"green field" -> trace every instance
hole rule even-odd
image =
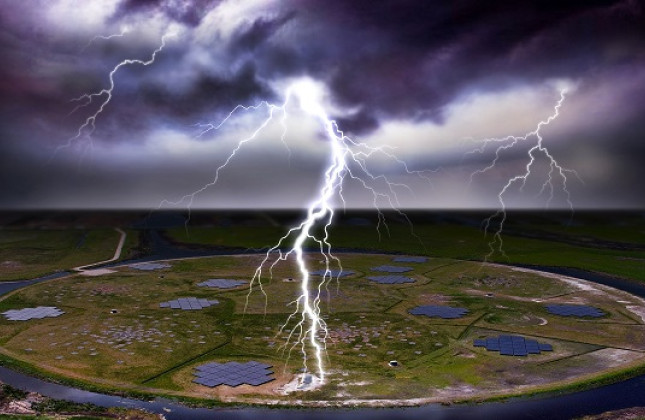
[[[61,229],[0,229],[0,281],[5,281],[34,278],[55,272],[69,270],[75,267],[108,259],[113,256],[120,236],[114,229]],[[138,243],[137,233],[130,232],[124,245],[122,255],[127,256]]]
[[[478,228],[453,224],[436,224],[416,223],[411,227],[403,223],[391,223],[388,229],[382,227],[380,236],[375,226],[334,226],[330,231],[331,241],[336,248],[344,248],[402,253],[468,260],[485,260],[490,252],[489,244],[493,238]],[[514,264],[548,265],[579,268],[585,270],[601,272],[624,278],[645,281],[645,250],[620,250],[569,244],[552,240],[503,235],[503,250],[506,255],[496,252],[488,257],[489,261]],[[245,248],[257,248],[271,246],[284,234],[285,227],[251,226],[234,226],[230,227],[197,227],[168,229],[168,235],[179,243],[235,246]],[[622,226],[611,236],[613,225],[601,224],[594,226],[573,227],[552,224],[539,227],[545,231],[554,232],[569,238],[576,237],[576,232],[584,232],[586,238],[619,240],[622,231],[630,241],[645,242],[645,222]],[[527,224],[531,229],[538,229],[537,225]]]

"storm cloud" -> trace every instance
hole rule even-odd
[[[551,113],[562,86],[570,88],[561,117],[547,132],[551,146],[566,166],[577,170],[585,184],[572,180],[573,201],[583,207],[640,207],[645,205],[645,187],[632,182],[645,174],[639,154],[643,146],[645,101],[645,32],[643,7],[639,1],[474,1],[435,2],[400,0],[362,1],[302,1],[110,0],[78,3],[67,0],[4,3],[0,10],[0,48],[4,60],[0,69],[1,153],[8,159],[1,171],[0,201],[6,207],[155,207],[161,199],[179,197],[208,182],[235,140],[246,133],[239,123],[228,131],[200,135],[206,122],[220,121],[238,104],[255,105],[263,101],[282,102],[286,81],[306,77],[321,83],[327,90],[333,115],[342,130],[371,144],[390,144],[414,169],[439,168],[431,187],[386,167],[390,175],[415,185],[422,193],[403,197],[405,206],[495,207],[496,194],[505,179],[525,165],[525,150],[504,154],[496,171],[475,180],[475,190],[468,189],[468,174],[489,163],[492,153],[468,154],[477,144],[472,139],[528,132]],[[313,140],[318,137],[302,122],[287,139],[293,158],[285,157],[277,129],[264,134],[268,138],[223,177],[221,187],[200,201],[203,207],[295,207],[307,201],[307,192],[319,183],[318,169],[326,160]],[[107,87],[109,71],[124,59],[148,60],[167,34],[167,44],[151,66],[128,65],[115,74],[115,93],[98,120],[90,141],[85,135],[62,150],[97,104],[69,101]],[[365,206],[371,203],[357,190],[351,206]],[[532,199],[518,199],[517,206],[540,205]],[[299,184],[298,188],[271,188],[277,180],[283,185]],[[253,198],[243,199],[243,191],[250,191]]]

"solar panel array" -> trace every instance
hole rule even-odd
[[[187,310],[198,310],[218,304],[220,302],[217,300],[210,300],[202,298],[190,297],[186,297],[182,298],[177,298],[179,299],[160,303],[160,308],[167,308]]]
[[[592,306],[582,305],[568,305],[547,305],[545,306],[548,312],[552,314],[563,316],[588,317],[595,317],[595,318],[604,316],[606,314],[601,310]]]
[[[514,356],[526,356],[529,354],[540,354],[544,351],[549,352],[554,350],[551,345],[547,343],[539,343],[538,341],[520,336],[510,335],[501,335],[497,337],[491,337],[484,339],[474,339],[474,347],[483,347],[490,351],[498,351],[501,355]]]
[[[146,262],[142,262],[144,263],[139,263],[130,265],[129,267],[139,270],[146,271],[150,271],[167,268],[171,267],[171,265],[164,263]]]
[[[469,312],[466,308],[454,307],[438,305],[426,305],[424,306],[419,306],[409,310],[409,313],[416,315],[424,315],[430,317],[438,317],[444,319],[452,319],[461,318]]]
[[[394,273],[401,273],[411,271],[414,269],[410,267],[396,266],[383,265],[381,266],[371,268],[372,271],[376,271]]]
[[[209,279],[203,282],[197,284],[199,286],[209,287],[223,289],[229,289],[234,288],[247,283],[244,281],[229,279]]]
[[[414,279],[407,277],[403,276],[391,275],[384,276],[376,276],[366,277],[371,281],[383,284],[394,284],[411,283],[415,281]]]
[[[406,256],[403,256],[399,257],[395,257],[392,262],[405,263],[424,263],[427,261],[427,257]]]
[[[327,275],[331,275],[331,277],[346,277],[354,274],[356,272],[348,270],[342,270],[332,269],[327,271]],[[319,276],[324,276],[326,271],[327,270],[316,270],[318,271],[313,271],[309,274]]]
[[[9,320],[14,321],[23,321],[33,319],[41,319],[47,317],[57,317],[65,313],[59,309],[55,307],[46,307],[41,306],[34,308],[26,308],[18,310],[8,310],[2,314]]]
[[[213,362],[198,366],[195,373],[196,378],[193,382],[210,387],[215,387],[221,385],[227,385],[232,387],[236,387],[243,384],[258,386],[276,379],[271,376],[274,372],[270,370],[273,366],[255,361],[250,361],[245,363],[235,362],[221,363]]]

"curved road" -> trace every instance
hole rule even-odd
[[[83,272],[88,271],[88,268],[109,263],[113,262],[119,259],[121,255],[124,244],[127,236],[126,232],[119,228],[114,229],[120,234],[120,238],[114,253],[113,257],[109,259],[73,268],[74,271]]]

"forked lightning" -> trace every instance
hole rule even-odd
[[[112,98],[115,87],[115,76],[120,69],[126,66],[137,64],[137,65],[148,66],[154,63],[158,54],[164,49],[168,38],[174,36],[174,33],[167,33],[162,37],[160,46],[155,49],[148,60],[132,59],[125,59],[118,63],[108,74],[109,86],[98,91],[82,95],[71,100],[79,104],[71,111],[70,115],[81,109],[89,106],[98,100],[98,106],[94,112],[89,115],[79,127],[75,136],[71,137],[66,144],[57,147],[54,153],[55,156],[60,150],[71,147],[80,142],[85,148],[91,150],[93,145],[92,136],[96,128],[96,120],[110,102]]]
[[[495,156],[487,166],[472,173],[470,177],[471,182],[476,175],[484,173],[494,169],[503,152],[513,148],[519,143],[533,142],[527,153],[528,157],[524,172],[510,178],[503,187],[498,194],[499,210],[484,221],[484,226],[487,233],[495,218],[499,218],[499,223],[493,234],[493,240],[489,243],[490,253],[484,258],[488,260],[496,251],[506,257],[503,247],[502,232],[507,216],[504,196],[513,185],[519,183],[522,192],[527,181],[532,174],[532,169],[539,154],[546,158],[550,168],[546,178],[538,194],[540,197],[545,191],[549,190],[549,197],[546,203],[547,207],[551,203],[554,197],[555,187],[554,182],[559,181],[567,203],[572,212],[573,206],[567,184],[567,174],[572,174],[582,182],[577,172],[562,166],[543,143],[541,130],[558,118],[568,90],[564,88],[560,90],[560,96],[554,107],[552,114],[538,123],[535,129],[520,136],[509,136],[498,138],[481,139],[482,145],[474,151],[483,154],[489,145],[497,145],[495,149]]]

